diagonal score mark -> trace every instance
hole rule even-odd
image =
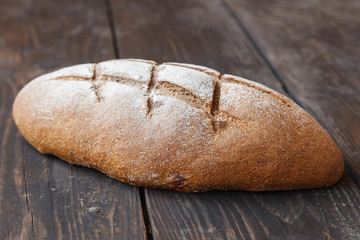
[[[214,94],[212,102],[204,100],[199,98],[189,90],[178,85],[165,81],[159,81],[153,90],[161,95],[175,98],[186,103],[195,108],[200,110],[205,113],[207,117],[211,120],[212,127],[215,134],[220,132],[219,131],[227,125],[228,122],[236,122],[237,124],[246,125],[245,121],[235,116],[234,116],[227,112],[219,109],[220,95],[220,83],[218,80],[214,85]]]
[[[46,80],[43,81],[47,81],[58,80],[67,81],[90,81],[92,80],[92,76],[91,78],[79,76],[69,75],[67,76],[61,76]]]
[[[179,85],[165,81],[159,81],[155,87],[155,91],[161,95],[167,96],[169,97],[173,97],[186,103],[194,107],[203,111],[210,118],[211,118],[210,109],[210,105],[209,101],[199,98],[193,93],[187,89]]]
[[[151,74],[150,79],[147,90],[145,95],[148,97],[147,102],[147,111],[146,116],[149,116],[151,119],[152,114],[153,106],[154,108],[153,97],[153,92],[156,85],[156,80],[154,75],[156,70],[157,64],[153,64],[151,70]]]
[[[216,76],[216,80],[214,82],[214,87],[212,99],[211,112],[211,120],[213,129],[215,133],[218,132],[220,126],[217,124],[216,119],[215,119],[219,111],[220,100],[221,90],[221,85],[220,80],[219,82],[220,77]]]
[[[63,76],[54,78],[48,80],[75,81],[91,81],[92,84],[91,89],[93,89],[99,103],[103,98],[100,93],[100,89],[103,84],[108,81],[114,82],[125,85],[134,87],[142,90],[146,89],[143,95],[147,97],[147,110],[146,115],[151,118],[154,107],[153,97],[155,92],[158,94],[175,98],[188,104],[193,107],[203,111],[210,120],[214,133],[217,134],[220,130],[226,126],[228,121],[234,121],[243,125],[246,124],[243,120],[225,111],[219,109],[221,93],[221,82],[230,82],[254,88],[260,91],[267,91],[251,85],[245,82],[229,79],[225,79],[220,75],[199,68],[167,63],[165,64],[188,68],[202,72],[216,78],[214,82],[213,96],[211,101],[207,101],[198,97],[188,89],[167,81],[163,81],[157,82],[156,77],[156,72],[159,65],[158,63],[151,62],[152,64],[150,79],[148,85],[142,82],[131,78],[113,75],[102,74],[98,72],[97,64],[94,64],[94,69],[93,76],[89,78],[78,76]]]
[[[100,76],[98,72],[97,71],[97,76],[95,80],[98,81],[102,81],[107,82],[105,81],[114,82],[118,82],[116,83],[132,86],[138,86],[141,88],[147,88],[147,84],[144,83],[135,79],[131,79],[131,78],[113,75],[101,74]],[[55,80],[64,81],[92,81],[94,76],[90,77],[92,78],[78,76],[70,75],[66,76],[62,76],[42,81],[51,81]]]
[[[241,80],[238,80],[234,78],[228,77],[226,78],[220,78],[221,82],[223,82],[237,84],[248,87],[250,88],[266,94],[270,94],[273,97],[283,102],[287,107],[291,108],[295,107],[291,104],[291,101],[287,100],[285,97],[271,89],[267,89],[263,87],[257,86],[255,82],[255,84]]]
[[[100,80],[105,82],[107,81],[111,82],[115,82],[121,84],[136,87],[140,87],[138,88],[143,89],[147,88],[148,85],[143,82],[139,81],[140,80],[131,79],[127,77],[118,76],[114,76],[105,74],[103,74],[100,76],[101,78]]]
[[[97,64],[94,64],[94,68],[93,75],[91,79],[92,85],[91,90],[92,88],[96,96],[97,100],[97,102],[100,102],[101,101],[100,90],[100,85],[96,84],[97,78]]]

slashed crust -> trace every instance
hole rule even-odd
[[[266,191],[311,188],[330,186],[340,179],[343,171],[343,160],[340,152],[333,140],[317,122],[305,111],[288,98],[260,84],[232,75],[222,75],[216,71],[205,67],[188,64],[172,63],[158,64],[152,61],[133,59],[121,59],[92,64],[78,65],[62,69],[42,76],[32,81],[21,90],[14,103],[13,116],[16,124],[23,135],[36,149],[45,154],[53,154],[71,163],[94,168],[118,180],[138,186],[173,189],[184,192],[219,190],[237,190]]]

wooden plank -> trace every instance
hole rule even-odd
[[[0,130],[1,148],[0,161],[0,239],[144,239],[146,235],[144,226],[138,189],[111,179],[97,171],[81,167],[70,165],[55,157],[42,155],[30,146],[20,135],[11,117],[12,104],[16,94],[22,86],[35,77],[59,67],[91,61],[99,61],[115,57],[104,2],[92,0],[88,1],[74,1],[70,0],[60,1],[21,1],[16,0],[3,2],[0,9]]]
[[[251,1],[244,0],[238,1],[228,0],[237,17],[259,45],[260,50],[272,63],[279,72],[284,83],[292,94],[303,104],[328,131],[333,137],[339,146],[344,156],[347,170],[360,187],[360,84],[359,78],[360,74],[359,64],[360,60],[360,2],[351,0],[345,2],[333,0],[325,2],[319,0],[300,2],[274,1]]]
[[[202,1],[185,1],[177,2],[173,0],[166,3],[159,4],[155,1],[135,1],[125,0],[112,2],[117,38],[122,58],[135,58],[150,59],[160,62],[174,61],[192,63],[214,68],[220,71],[252,79],[284,93],[279,82],[274,77],[245,35],[241,33],[234,22],[228,23],[229,18],[222,9],[214,9],[214,2],[207,5]]]
[[[313,190],[253,193],[241,191],[219,192],[215,191],[205,193],[185,194],[163,190],[147,190],[148,207],[150,211],[153,229],[154,239],[289,239],[356,239],[359,235],[359,226],[358,222],[360,210],[358,206],[359,202],[359,193],[347,175],[339,184],[332,188]]]
[[[242,191],[196,193],[198,194],[185,194],[162,190],[146,189],[145,193],[149,218],[154,239],[292,239],[345,239],[354,238],[360,234],[358,225],[360,193],[358,188],[346,174],[341,182],[332,188],[297,191],[254,193]],[[247,37],[225,10],[224,6],[217,1],[196,0],[160,2],[153,0],[137,1],[112,1],[115,28],[121,57],[147,58],[162,62],[168,61],[187,62],[213,67],[223,73],[229,73],[251,78],[283,93],[282,87],[271,70]]]

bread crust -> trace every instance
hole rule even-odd
[[[158,64],[152,61],[133,59],[121,59],[92,64],[84,64],[62,69],[39,77],[28,84],[17,95],[13,107],[13,115],[15,122],[25,139],[41,153],[55,155],[70,163],[94,168],[120,181],[138,186],[171,189],[183,192],[206,191],[215,189],[225,190],[269,191],[326,187],[334,184],[341,178],[343,171],[343,160],[340,152],[333,140],[319,124],[305,111],[288,98],[260,84],[232,75],[222,75],[216,71],[205,67],[187,64],[173,63]]]

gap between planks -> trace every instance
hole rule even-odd
[[[291,91],[287,85],[285,80],[281,73],[276,69],[267,57],[261,47],[255,40],[247,29],[236,15],[232,9],[225,0],[220,0],[221,3],[230,16],[232,18],[233,18],[240,29],[246,36],[253,45],[256,50],[269,68],[273,74],[279,81],[282,87],[287,94],[300,106],[305,109],[309,112],[314,116],[311,110],[307,109],[300,101],[295,94]],[[143,216],[146,228],[146,235],[147,239],[153,239],[152,228],[151,223],[149,218],[149,214],[146,201],[145,193],[145,189],[138,186]],[[121,52],[119,47],[117,44],[117,38],[111,4],[109,0],[104,0],[106,5],[108,21],[111,29],[113,46],[117,58],[121,58]]]
[[[116,58],[119,59],[121,58],[121,52],[119,47],[117,43],[117,37],[115,27],[113,12],[112,3],[111,5],[111,0],[104,0],[105,3],[106,13],[108,20],[109,25],[111,32],[111,36],[113,47],[115,54]],[[146,235],[146,239],[149,240],[153,240],[152,228],[149,216],[148,208],[147,207],[145,195],[145,191],[143,187],[137,187],[139,192],[141,206],[144,224],[145,224]],[[152,73],[155,67],[154,65],[152,71]]]
[[[112,8],[111,0],[104,0],[106,12],[107,17],[109,26],[111,32],[111,36],[113,47],[115,54],[116,58],[119,59],[121,54],[120,49],[118,46],[117,41],[117,37],[115,27],[114,19],[113,15]]]

